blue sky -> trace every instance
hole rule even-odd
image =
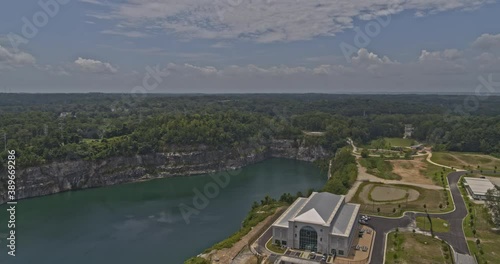
[[[3,0],[0,12],[0,91],[25,92],[133,92],[144,86],[143,79],[150,79],[146,67],[158,70],[157,84],[146,92],[207,92],[314,92],[335,93],[358,92],[474,92],[481,77],[492,75],[493,80],[500,80],[500,4],[492,0],[374,0],[368,1],[334,0],[212,0],[51,0],[29,1]],[[39,32],[30,36],[26,34],[27,22]],[[365,42],[356,42],[361,36],[365,36]]]

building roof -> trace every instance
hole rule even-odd
[[[300,215],[294,219],[296,221],[309,223],[322,225],[326,225],[326,223],[316,210],[313,208],[308,211]]]
[[[468,177],[464,177],[465,182],[469,187],[474,194],[477,195],[485,195],[488,190],[490,189],[494,189],[495,187],[488,179],[478,178]]]
[[[330,230],[331,234],[342,236],[348,236],[357,220],[356,218],[358,214],[360,206],[357,204],[348,204],[344,203],[345,197],[341,195],[337,195],[329,193],[321,193],[313,192],[309,198],[298,198],[273,224],[274,227],[278,227],[289,228],[289,221],[294,221],[321,225],[331,227]]]
[[[294,217],[297,213],[297,212],[305,203],[309,199],[305,198],[298,198],[273,224],[273,226],[277,226],[284,227],[288,228],[288,221]]]
[[[349,236],[354,225],[357,220],[357,216],[360,208],[360,204],[345,204],[335,218],[334,224],[332,227],[331,233],[335,235],[344,236]]]
[[[329,193],[323,192],[321,193],[313,192],[306,202],[299,211],[296,216],[294,220],[303,221],[299,219],[305,219],[308,217],[321,218],[323,225],[330,225],[333,218],[343,203],[345,198],[343,195],[337,195]],[[302,215],[308,213],[307,217],[301,217]],[[312,208],[317,213],[310,212]],[[306,220],[302,222],[307,222]]]

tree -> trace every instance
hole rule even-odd
[[[373,146],[376,150],[383,149],[385,148],[387,144],[384,138],[380,138],[382,139],[378,139],[374,141]]]
[[[405,151],[404,158],[407,159],[411,159],[412,158],[412,154],[413,154],[411,150],[407,151]]]
[[[367,158],[369,157],[369,153],[368,149],[363,149],[361,152],[361,157],[363,158]]]
[[[491,189],[487,191],[486,196],[486,200],[485,204],[489,211],[490,211],[492,218],[492,220],[495,226],[500,227],[500,190],[496,189]]]

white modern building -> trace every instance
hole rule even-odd
[[[485,200],[486,198],[486,192],[490,189],[494,189],[495,187],[493,183],[489,180],[485,178],[464,177],[464,184],[468,192],[474,199],[479,200]]]
[[[358,217],[360,206],[359,204],[346,203],[344,195],[337,195],[325,192],[321,193],[313,192],[309,198],[299,198],[272,224],[273,238],[273,243],[295,249],[308,250],[319,253],[325,253],[340,256],[348,256],[354,238],[359,234]]]

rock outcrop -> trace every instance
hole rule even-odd
[[[309,161],[327,157],[331,154],[320,146],[308,146],[303,142],[291,140],[273,140],[265,143],[231,149],[213,150],[202,147],[181,149],[166,153],[159,153],[133,156],[129,157],[114,157],[101,160],[78,160],[55,162],[41,166],[19,170],[17,174],[16,187],[17,199],[22,199],[73,190],[98,187],[130,182],[159,178],[207,173],[229,169],[235,169],[273,157],[278,157]],[[5,203],[7,198],[5,193],[0,196],[0,204]]]

